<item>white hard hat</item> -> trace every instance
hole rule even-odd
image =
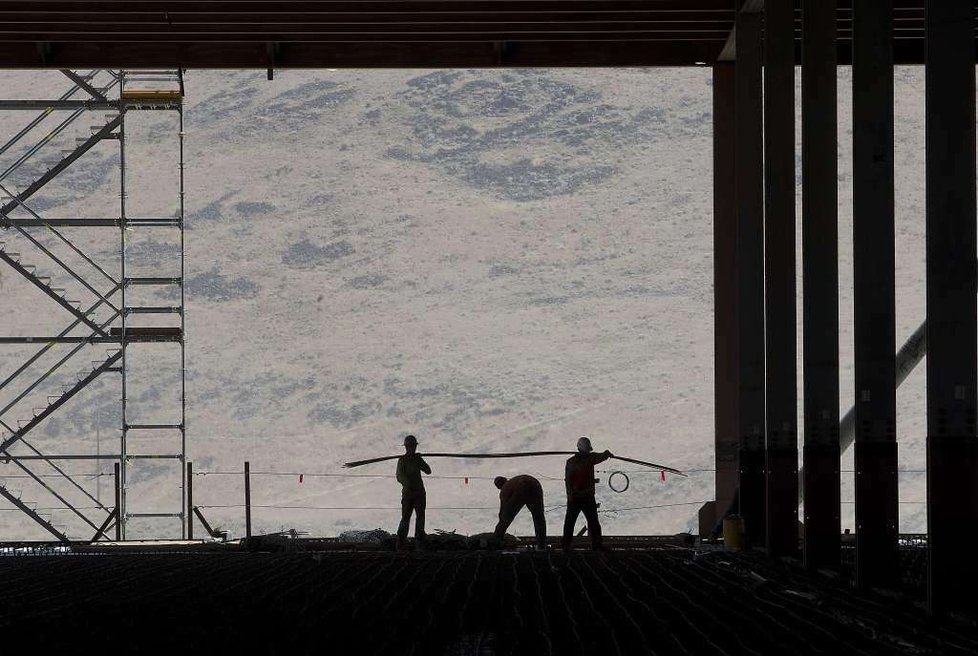
[[[593,451],[590,439],[586,436],[583,436],[578,439],[577,444],[577,450],[583,453],[589,453]]]

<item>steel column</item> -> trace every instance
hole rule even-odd
[[[119,520],[122,539],[126,539],[126,531],[129,515],[127,507],[128,467],[128,435],[129,427],[127,413],[127,337],[126,333],[128,313],[124,311],[127,306],[127,286],[123,284],[120,290],[122,308],[120,332],[121,338],[121,425],[120,440],[121,466]],[[120,273],[119,280],[126,280],[126,244],[127,240],[126,225],[127,190],[125,112],[121,110],[118,117],[119,167],[119,182],[120,186],[119,201],[120,223],[119,241]],[[125,84],[124,76],[120,75],[120,96],[123,92]]]
[[[185,511],[187,519],[186,522],[186,539],[190,540],[194,540],[193,523],[193,471],[192,462],[186,462],[185,488],[186,492],[186,502]]]
[[[836,0],[804,0],[802,14],[802,131],[803,199],[802,207],[803,313],[804,463],[805,565],[810,568],[838,566],[840,537],[839,367],[837,169],[837,97]]]
[[[115,524],[115,541],[122,541],[122,532],[121,505],[121,486],[120,463],[116,462],[113,467],[113,476],[114,488],[116,521]]]
[[[978,320],[976,302],[976,175],[974,3],[968,0],[928,0],[926,10],[926,194],[927,342],[927,485],[929,550],[928,577],[930,611],[938,614],[959,607],[976,607],[974,588],[978,575],[973,549],[978,530],[978,441],[976,437],[976,407]]]
[[[737,463],[739,444],[737,393],[737,376],[738,330],[736,316],[736,205],[734,117],[735,84],[733,62],[721,62],[713,66],[713,114],[714,308],[715,480],[715,509],[709,520],[710,528],[723,517],[734,499],[737,486]]]
[[[896,425],[894,172],[893,9],[892,0],[855,0],[853,7],[853,219],[854,262],[855,410],[855,460],[856,583],[863,588],[897,583],[898,495]]]
[[[794,0],[766,0],[764,7],[764,30],[765,224],[766,432],[767,488],[767,545],[771,556],[798,555],[798,485],[796,325],[795,197]]]
[[[251,496],[250,473],[250,462],[246,461],[244,464],[244,482],[245,504],[246,534],[247,539],[251,537],[252,524],[251,519]]]
[[[739,11],[736,18],[737,41],[737,58],[735,64],[735,117],[737,225],[737,277],[738,367],[740,515],[744,518],[749,545],[762,546],[766,538],[764,429],[765,421],[764,374],[764,263],[763,116],[761,74],[761,14]]]

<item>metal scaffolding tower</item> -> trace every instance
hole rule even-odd
[[[184,179],[183,80],[181,71],[61,71],[70,85],[58,99],[0,100],[0,127],[14,126],[15,133],[0,148],[0,260],[8,275],[1,278],[0,365],[0,495],[45,531],[62,541],[166,537],[186,536],[184,505],[186,446],[184,310]],[[99,481],[114,472],[117,485],[114,502],[103,503]],[[114,429],[113,448],[102,448],[105,430]],[[10,119],[23,116],[24,110],[40,112],[25,124]]]

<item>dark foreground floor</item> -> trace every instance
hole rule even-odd
[[[656,548],[644,551],[549,553],[450,552],[403,555],[388,553],[205,553],[0,557],[0,633],[3,643],[66,648],[66,653],[183,653],[488,655],[493,654],[930,654],[978,654],[978,628],[966,618],[930,624],[922,610],[907,601],[857,593],[826,577],[806,575],[792,566],[770,563],[762,557]]]

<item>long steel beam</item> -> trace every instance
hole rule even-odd
[[[765,363],[764,274],[764,190],[761,14],[742,12],[737,15],[738,55],[735,65],[735,115],[737,243],[736,307],[738,328],[738,353],[737,378],[738,383],[739,487],[739,506],[751,544],[763,547],[766,538],[765,406],[764,389]]]
[[[0,226],[8,219],[8,214],[17,208],[26,200],[42,188],[101,141],[115,137],[112,132],[122,124],[123,113],[114,118],[87,139],[49,170],[23,190],[18,193],[17,197],[0,207]]]
[[[892,43],[893,13],[891,0],[856,0],[854,13],[853,92],[853,201],[855,384],[855,466],[856,582],[860,587],[891,586],[897,583],[898,496],[896,418],[894,169],[894,93]]]
[[[802,172],[803,366],[805,498],[804,559],[807,568],[833,567],[839,564],[841,523],[840,512],[839,377],[837,152],[837,101],[836,22],[835,0],[806,0],[803,4],[802,127]]]
[[[735,99],[734,66],[733,62],[720,62],[713,66],[713,165],[714,343],[715,496],[713,506],[706,506],[700,535],[708,535],[714,531],[735,498],[738,485],[738,464],[739,442],[737,388],[738,332],[736,308],[736,247],[737,241],[735,127]]]
[[[766,397],[767,543],[769,553],[775,556],[795,556],[798,552],[798,482],[796,277],[795,238],[795,79],[793,41],[794,0],[767,0],[764,4],[764,13],[765,199],[765,265]]]
[[[119,227],[123,225],[145,227],[179,227],[180,219],[172,217],[145,217],[141,218],[131,217],[124,219],[95,217],[91,218],[79,217],[61,218],[57,217],[43,218],[8,218],[7,220],[10,226],[31,227],[44,227],[48,226],[61,227]]]
[[[70,544],[71,540],[64,534],[42,517],[19,498],[2,485],[0,485],[0,494],[46,530],[57,538],[61,542]]]
[[[925,102],[926,138],[927,426],[928,594],[931,611],[937,614],[960,608],[975,609],[974,583],[978,577],[978,564],[971,548],[978,536],[978,372],[978,265],[978,234],[976,230],[976,144],[975,53],[969,46],[976,26],[973,3],[960,0],[929,0],[927,7],[927,50]]]
[[[105,333],[102,329],[86,315],[68,302],[64,297],[56,293],[52,287],[46,284],[9,253],[0,248],[0,260],[5,262],[18,273],[70,313],[82,322],[97,332]]]
[[[45,68],[96,67],[230,67],[259,68],[313,67],[524,66],[691,66],[735,57],[733,0],[607,0],[598,3],[587,0],[357,1],[225,0],[214,2],[186,0],[153,0],[50,2],[23,0],[0,4],[0,66]],[[924,0],[895,0],[894,58],[897,64],[921,64],[924,60]],[[840,64],[852,61],[852,0],[843,0],[835,11],[839,29],[835,38]],[[764,0],[748,0],[753,11],[762,11]],[[800,16],[795,17],[796,44],[800,45]]]
[[[0,337],[0,344],[121,344],[123,340],[121,335],[111,335],[109,336],[9,336]],[[132,343],[178,342],[181,338],[179,334],[154,336],[153,335],[127,335],[125,342]]]
[[[47,417],[96,379],[122,357],[122,352],[120,351],[111,356],[104,362],[81,380],[69,390],[35,416],[27,423],[19,428],[15,433],[0,443],[0,451],[5,451],[14,443],[25,435]]]

